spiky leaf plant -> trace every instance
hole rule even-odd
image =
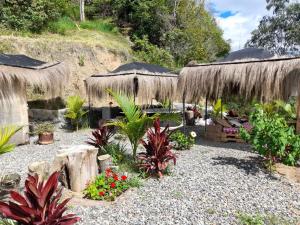
[[[38,181],[38,175],[34,176],[28,175],[25,185],[24,196],[14,191],[11,191],[11,199],[14,201],[4,202],[0,202],[0,211],[4,217],[15,220],[20,224],[27,225],[70,225],[74,224],[81,219],[72,214],[63,215],[66,210],[66,206],[70,199],[67,199],[59,203],[62,195],[62,189],[58,187],[58,182],[59,172],[54,172],[49,178],[46,183]]]

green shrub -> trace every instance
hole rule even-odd
[[[65,115],[65,117],[71,120],[71,123],[78,132],[80,126],[82,126],[84,122],[84,117],[87,113],[89,111],[85,111],[83,108],[84,102],[86,101],[79,96],[70,96],[67,100],[66,107],[67,105],[67,111]]]
[[[244,214],[240,214],[238,215],[239,223],[241,225],[263,225],[265,224],[264,221],[263,217],[260,215],[250,215]]]
[[[180,131],[175,131],[177,132],[172,133],[170,137],[170,140],[173,142],[175,142],[175,144],[174,148],[177,150],[187,150],[191,148],[195,143],[195,140],[191,135],[189,136],[186,135]]]
[[[153,64],[164,66],[169,68],[173,68],[175,67],[175,63],[172,55],[166,50],[150,43],[147,36],[144,36],[142,39],[134,38],[134,44],[133,48],[135,51],[135,56],[140,60],[148,63]]]
[[[123,145],[119,143],[110,143],[102,148],[101,150],[103,154],[108,154],[112,156],[113,162],[117,164],[123,162],[125,160],[126,156],[126,145]]]
[[[2,24],[9,28],[16,30],[27,30],[33,32],[39,33],[46,28],[49,22],[57,20],[62,14],[68,5],[68,0],[25,0],[21,1],[11,0],[6,0],[1,4],[0,11],[0,20]]]
[[[39,124],[35,127],[34,132],[36,134],[49,133],[53,133],[55,129],[55,128],[54,124],[53,124],[49,122],[44,122]]]
[[[63,35],[65,35],[67,31],[73,30],[76,29],[76,24],[68,17],[63,17],[58,20],[59,21],[50,22],[48,26],[48,30],[53,33],[57,33]]]
[[[295,135],[294,128],[288,126],[284,118],[276,113],[267,113],[262,105],[257,104],[255,110],[251,113],[250,117],[250,121],[253,127],[251,131],[246,131],[243,127],[240,131],[241,136],[244,140],[249,141],[252,145],[255,151],[257,151],[260,155],[264,156],[268,164],[268,168],[272,171],[272,167],[275,162],[282,162],[287,165],[294,165],[300,157],[300,136]]]
[[[253,214],[255,215],[247,214],[241,214],[241,213],[237,215],[238,223],[240,225],[296,225],[297,223],[296,221],[288,220],[284,218],[281,218],[277,216],[273,215],[267,215]]]
[[[91,30],[94,30],[109,33],[116,33],[118,32],[118,28],[108,20],[92,20],[90,21],[85,21],[80,23],[80,28]]]

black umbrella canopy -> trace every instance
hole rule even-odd
[[[35,68],[43,65],[47,63],[45,62],[31,58],[25,55],[14,55],[4,54],[0,54],[0,65],[4,65],[8,66],[26,68],[33,69]]]
[[[274,54],[266,50],[257,48],[247,48],[243,49],[229,53],[225,58],[220,60],[219,62],[228,62],[237,60],[252,59],[259,59],[259,60],[263,59],[267,59],[271,58],[275,56]]]
[[[125,64],[112,71],[112,73],[116,73],[134,71],[144,72],[157,73],[171,73],[169,72],[171,71],[166,68],[156,65],[139,62],[133,62],[131,63]]]

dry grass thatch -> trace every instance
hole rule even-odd
[[[95,75],[85,80],[86,84],[87,93],[91,98],[106,99],[110,99],[107,89],[110,89],[116,92],[132,96],[137,95],[139,103],[150,104],[153,98],[154,99],[162,101],[169,99],[170,100],[174,100],[176,96],[178,76],[174,74],[156,74],[136,72],[132,71],[134,72],[118,73],[102,75]]]
[[[185,95],[187,102],[197,102],[203,97],[213,98],[215,99],[219,97],[234,94],[242,95],[247,99],[254,97],[262,101],[267,101],[277,99],[286,99],[290,96],[298,94],[298,90],[300,87],[300,58],[282,58],[280,59],[256,60],[225,62],[227,63],[217,63],[197,65],[190,65],[182,69],[179,77],[179,81],[178,85],[180,96]]]
[[[57,63],[53,64],[44,64],[43,66],[33,69],[18,67],[0,65],[0,103],[2,99],[6,99],[5,103],[10,97],[12,93],[24,95],[26,86],[27,85],[35,86],[42,90],[47,94],[53,97],[60,94],[69,78],[70,73],[67,66],[63,63]]]

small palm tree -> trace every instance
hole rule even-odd
[[[107,91],[112,95],[114,99],[122,110],[125,116],[124,120],[118,120],[114,122],[109,123],[109,125],[113,125],[119,127],[122,133],[127,136],[131,144],[133,151],[133,156],[135,159],[138,146],[141,140],[145,134],[147,130],[152,124],[154,120],[159,115],[155,115],[150,117],[143,113],[139,107],[135,105],[133,98],[127,97],[128,96],[118,94],[110,90]]]
[[[89,111],[83,110],[83,106],[85,102],[80,96],[70,96],[67,100],[67,112],[65,115],[65,117],[71,120],[71,124],[75,127],[77,132],[79,130],[79,126],[82,121],[83,117]]]
[[[8,143],[12,136],[18,132],[22,127],[11,125],[7,125],[9,126],[0,127],[0,154],[3,154],[11,151],[15,148],[15,144],[12,144]]]

